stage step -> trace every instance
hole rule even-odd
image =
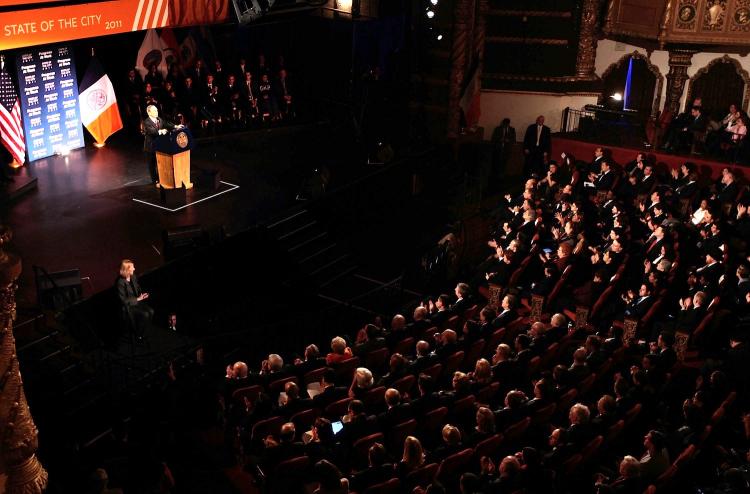
[[[268,224],[267,229],[268,233],[276,239],[280,245],[298,265],[303,274],[308,275],[319,288],[325,286],[336,280],[353,273],[357,270],[357,266],[349,251],[336,240],[325,227],[324,223],[318,220],[313,212],[304,209],[299,211],[295,211]]]

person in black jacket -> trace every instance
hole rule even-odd
[[[524,175],[527,177],[533,174],[542,175],[543,165],[547,160],[551,149],[551,135],[550,128],[544,125],[545,120],[544,116],[540,116],[536,119],[536,123],[529,126],[526,131],[523,143],[525,156]]]
[[[135,267],[133,261],[125,258],[121,263],[119,272],[119,276],[116,282],[116,287],[119,299],[125,312],[125,316],[130,320],[131,325],[139,340],[143,339],[145,331],[153,317],[154,311],[145,301],[149,298],[149,294],[142,291],[135,273]]]
[[[158,186],[159,180],[156,164],[155,141],[158,136],[166,134],[175,127],[172,123],[160,118],[157,107],[153,105],[149,105],[146,109],[148,117],[143,120],[142,125],[142,130],[144,137],[144,143],[143,150],[147,157],[148,167],[152,182]]]

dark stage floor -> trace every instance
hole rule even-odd
[[[222,229],[230,236],[293,204],[303,182],[316,168],[332,169],[345,162],[331,178],[331,188],[369,172],[373,168],[356,164],[344,146],[328,141],[331,134],[328,124],[310,123],[203,139],[192,152],[192,169],[219,169],[223,183],[216,192],[192,191],[188,200],[200,201],[187,207],[163,209],[147,203],[158,204],[158,191],[150,184],[139,137],[119,132],[102,150],[91,146],[73,151],[67,157],[57,156],[31,163],[24,172],[38,179],[38,189],[3,209],[2,221],[14,230],[14,245],[24,259],[24,270],[19,284],[18,303],[20,308],[33,306],[37,303],[31,265],[38,265],[51,272],[80,267],[85,297],[112,286],[121,258],[134,258],[139,272],[149,271],[164,264],[162,235],[164,230],[189,225],[199,225],[208,232]]]

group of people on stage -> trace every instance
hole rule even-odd
[[[155,106],[167,119],[193,127],[208,128],[242,128],[265,122],[290,119],[295,117],[296,93],[282,56],[275,67],[269,67],[261,54],[253,67],[243,57],[229,68],[225,68],[221,61],[217,61],[209,69],[200,58],[193,67],[182,67],[174,62],[165,77],[154,64],[143,79],[136,69],[130,69],[126,77],[118,86],[118,98],[126,122],[134,128],[146,117],[146,107]]]

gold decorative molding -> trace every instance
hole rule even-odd
[[[583,92],[574,91],[568,92],[532,91],[513,90],[493,89],[482,89],[482,93],[497,93],[508,94],[531,95],[558,96],[570,96],[593,97],[597,97],[601,94],[598,92],[589,92],[581,91]]]
[[[595,62],[597,43],[597,39],[596,35],[598,20],[598,15],[600,8],[600,0],[584,0],[582,8],[577,56],[576,61],[576,76],[583,80],[596,80],[595,67]]]
[[[737,74],[743,79],[744,85],[744,89],[743,100],[741,104],[742,110],[747,111],[750,100],[750,74],[742,66],[739,61],[725,54],[724,56],[712,60],[708,64],[697,71],[689,80],[686,102],[691,102],[693,99],[693,91],[695,81],[704,75],[715,65],[721,63],[729,63],[733,65]]]
[[[46,488],[48,478],[46,472],[35,455],[38,445],[38,432],[30,412],[26,399],[16,351],[15,341],[12,329],[16,310],[15,294],[17,288],[16,281],[21,272],[21,262],[18,256],[6,249],[12,237],[10,229],[0,226],[0,413],[0,464],[4,465],[7,476],[5,488],[8,494],[39,494]]]
[[[536,82],[548,82],[565,83],[589,81],[590,83],[590,79],[583,79],[576,76],[532,76],[512,74],[485,72],[484,77],[488,79]]]
[[[750,0],[735,0],[734,7],[734,11],[732,14],[729,24],[729,31],[734,32],[746,32],[750,31]]]
[[[568,11],[541,11],[519,10],[497,9],[488,9],[487,14],[493,16],[535,17],[564,18],[572,18],[572,13]]]
[[[712,31],[719,32],[724,30],[727,10],[726,0],[706,0],[704,8],[702,29],[705,31]]]
[[[623,55],[618,61],[611,64],[608,67],[602,74],[601,79],[605,80],[613,70],[622,66],[622,64],[629,60],[631,57],[637,59],[644,60],[647,65],[648,70],[655,75],[656,80],[655,89],[655,95],[652,101],[651,116],[655,117],[658,112],[660,107],[661,97],[664,81],[664,77],[661,73],[658,67],[653,64],[648,56],[641,53],[636,50],[629,54]]]
[[[697,29],[699,12],[698,0],[681,0],[677,8],[677,11],[674,17],[674,29],[685,31],[694,31]]]
[[[687,73],[687,69],[691,64],[692,56],[697,52],[689,50],[669,50],[669,72],[667,75],[667,88],[665,106],[676,116],[679,112],[679,106],[680,100],[685,88],[685,84],[688,78]]]
[[[540,38],[514,37],[496,36],[486,36],[486,42],[491,43],[505,43],[528,44],[548,45],[565,46],[569,44],[568,40],[562,39]]]
[[[668,0],[663,13],[662,20],[659,32],[658,39],[660,47],[663,51],[665,45],[666,39],[668,35],[668,30],[670,22],[671,16],[672,5],[674,0]]]

